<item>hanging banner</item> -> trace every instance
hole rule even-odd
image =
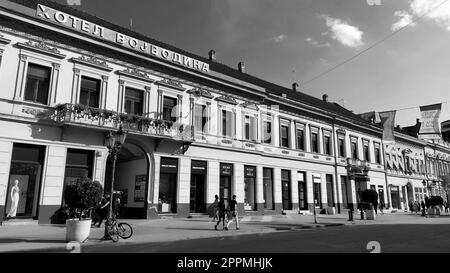
[[[420,107],[421,115],[421,124],[420,135],[426,135],[428,139],[429,138],[440,138],[441,133],[441,129],[439,121],[440,115],[442,108],[442,104],[434,104],[436,105],[432,105]]]
[[[395,142],[394,131],[395,127],[395,123],[396,111],[389,111],[387,112],[381,112],[379,113],[380,119],[383,125],[383,140],[385,143],[388,142]]]

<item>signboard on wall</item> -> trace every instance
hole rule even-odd
[[[134,199],[134,202],[144,202],[145,200],[145,192],[147,179],[147,175],[137,175],[135,179]]]
[[[149,43],[140,39],[128,36],[108,28],[95,24],[91,22],[40,4],[37,6],[37,17],[54,23],[76,31],[82,33],[98,38],[107,42],[111,42],[120,46],[160,59],[205,73],[209,73],[209,64],[181,54]]]

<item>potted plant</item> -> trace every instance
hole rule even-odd
[[[74,241],[82,243],[88,239],[90,232],[92,220],[90,219],[90,215],[88,215],[91,209],[101,202],[103,192],[103,188],[101,184],[88,178],[80,179],[67,185],[64,191],[64,200],[69,212],[69,218],[66,222],[66,240],[70,242]]]
[[[374,205],[378,203],[378,193],[374,190],[366,190],[362,192],[362,209],[364,210],[366,217],[367,220],[375,220],[376,218],[376,214],[374,209]]]

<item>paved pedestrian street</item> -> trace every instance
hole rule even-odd
[[[117,243],[99,240],[103,235],[103,228],[92,229],[89,241],[81,246],[79,250],[84,253],[132,252],[153,253],[231,253],[235,252],[246,253],[266,253],[289,252],[293,253],[310,252],[325,252],[338,253],[342,252],[359,253],[369,253],[368,243],[372,242],[379,243],[382,252],[450,252],[450,215],[444,215],[438,218],[428,218],[415,214],[396,213],[380,215],[376,221],[360,220],[356,217],[352,223],[343,215],[319,215],[315,225],[314,216],[306,215],[248,216],[241,218],[241,230],[236,230],[232,224],[229,231],[215,231],[213,222],[210,218],[188,219],[164,219],[148,221],[140,220],[123,220],[133,225],[134,233],[130,240],[122,240]],[[74,250],[69,248],[65,239],[65,226],[22,225],[13,223],[6,223],[0,230],[0,252],[54,252],[66,253]]]

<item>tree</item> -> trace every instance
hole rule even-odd
[[[103,192],[103,188],[101,184],[97,181],[93,181],[88,178],[83,178],[85,179],[80,179],[67,185],[64,192],[64,200],[69,209],[70,216],[72,216],[81,220],[88,210],[92,208],[101,202]]]

